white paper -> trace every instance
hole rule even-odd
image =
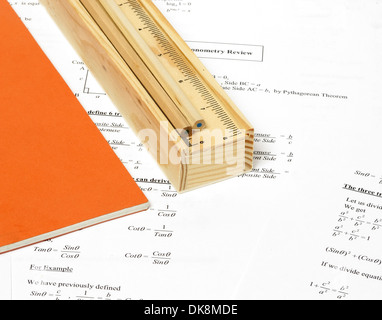
[[[382,198],[381,107],[382,1],[367,2],[358,0],[306,1],[202,0],[154,1],[255,127],[255,166],[252,172],[230,180],[181,195],[176,193],[156,164],[132,133],[111,102],[37,1],[10,1],[144,192],[153,206],[148,212],[113,221],[2,256],[0,260],[0,270],[6,270],[0,288],[0,297],[19,299],[238,299],[382,299],[382,256],[380,252],[382,233]]]
[[[12,299],[12,285],[11,280],[12,280],[11,259],[11,255],[2,255],[0,258],[0,300],[8,300]]]

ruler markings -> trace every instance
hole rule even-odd
[[[199,106],[200,110],[204,110],[211,109],[224,126],[228,128],[235,128],[238,132],[238,128],[231,118],[229,122],[224,122],[223,120],[229,117],[215,96],[210,91],[198,76],[195,70],[189,67],[188,61],[185,60],[181,53],[179,53],[178,48],[174,46],[148,14],[141,6],[137,0],[129,0],[118,5],[121,7],[129,7],[131,10],[146,28],[147,29],[138,28],[139,31],[145,31],[150,33],[155,42],[161,47],[162,51],[159,56],[161,57],[167,55],[177,68],[181,75],[185,76],[189,79],[175,79],[181,84],[189,81],[197,92],[198,92],[205,104],[204,106]],[[218,116],[222,114],[226,114],[224,118]]]

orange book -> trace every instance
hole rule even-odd
[[[0,0],[0,254],[9,251],[90,226],[148,209],[148,201],[69,88],[6,0]]]

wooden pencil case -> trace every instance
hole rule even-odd
[[[253,165],[254,130],[251,125],[200,61],[151,1],[147,0],[87,0],[41,0],[41,1],[125,119],[153,156],[170,181],[179,192],[186,191],[242,174],[252,169]],[[159,43],[152,43],[139,34],[146,29],[145,23],[158,29],[160,35],[152,37],[162,39]],[[128,6],[125,11],[137,16],[129,20],[122,10],[124,5]],[[160,52],[164,46],[170,47],[176,54]],[[170,55],[179,55],[173,61],[161,62]],[[185,78],[176,78],[181,70]],[[143,22],[143,27],[136,26]]]

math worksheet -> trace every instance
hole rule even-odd
[[[107,95],[38,1],[8,0],[67,83],[151,203],[149,211],[113,221],[5,254],[0,255],[0,299],[76,300],[207,299],[382,299],[382,59],[382,1],[340,0],[152,0],[158,7],[250,121],[255,129],[254,169],[236,178],[182,194],[177,193],[114,106]]]

